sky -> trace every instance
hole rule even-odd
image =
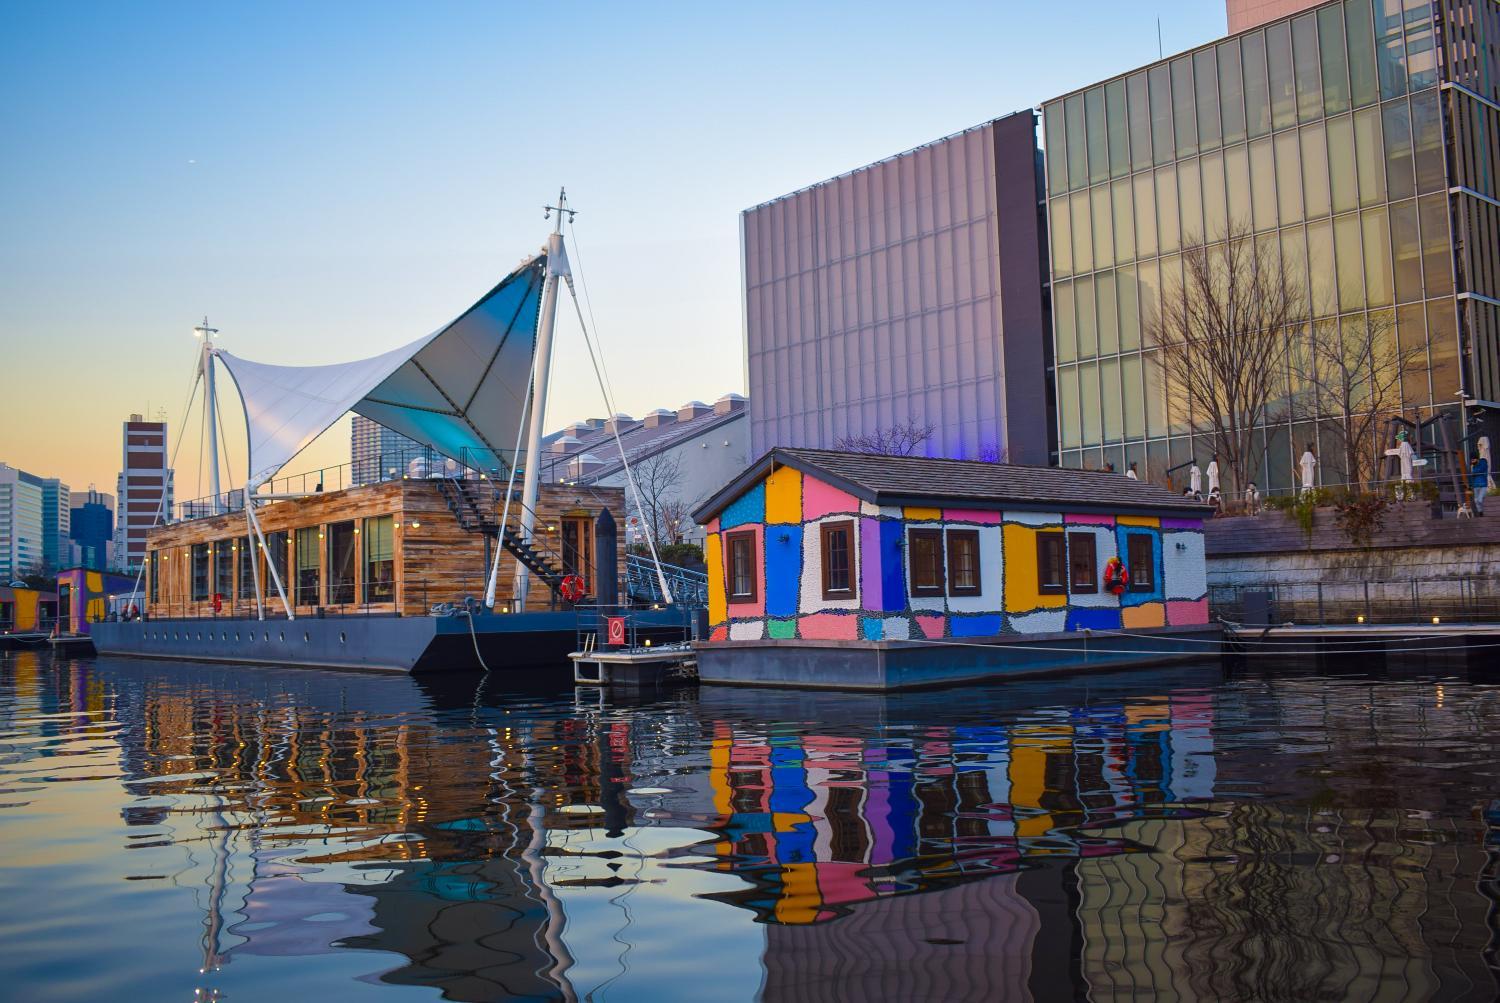
[[[10,0],[0,13],[0,462],[112,492],[120,461],[120,421],[165,410],[176,442],[197,351],[191,330],[206,314],[226,351],[267,363],[318,364],[376,355],[443,326],[546,240],[542,209],[564,184],[578,213],[571,259],[590,297],[619,410],[634,414],[745,390],[739,255],[739,212],[775,197],[1156,59],[1159,39],[1169,55],[1226,33],[1221,0],[1051,0],[1047,2],[669,4],[77,3]],[[561,309],[547,428],[605,413],[575,321]],[[177,458],[177,499],[206,493],[195,411]],[[346,421],[289,464],[289,472],[348,462]],[[243,431],[231,421],[231,466],[243,470]]]

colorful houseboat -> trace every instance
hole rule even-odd
[[[773,449],[694,513],[707,532],[710,639],[699,646],[699,675],[704,682],[870,689],[896,689],[1008,676],[1213,655],[1219,631],[1209,620],[1202,523],[1211,510],[1165,489],[1112,473],[801,449]]]
[[[0,585],[0,649],[21,645],[42,643],[53,629],[57,618],[58,602],[57,592],[39,590],[18,585]]]

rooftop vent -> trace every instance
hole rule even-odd
[[[635,419],[628,415],[623,413],[617,413],[604,423],[604,428],[606,432],[612,434],[623,431],[630,425],[634,423]]]
[[[563,454],[571,451],[576,447],[580,445],[580,440],[571,434],[564,434],[554,439],[548,449],[555,454]]]
[[[673,423],[676,419],[676,413],[668,409],[658,408],[647,414],[643,419],[644,426],[648,429],[654,429],[664,425]]]
[[[677,412],[678,421],[688,421],[706,414],[711,413],[712,409],[706,404],[700,401],[695,400],[682,405]]]
[[[747,398],[740,394],[731,392],[724,395],[715,402],[713,409],[716,414],[722,415],[740,411],[745,407]]]

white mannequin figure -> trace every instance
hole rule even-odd
[[[1201,494],[1202,484],[1202,478],[1201,471],[1195,460],[1191,466],[1189,472],[1189,489],[1192,494],[1196,496]]]
[[[1220,470],[1217,458],[1217,454],[1213,454],[1206,471],[1207,475],[1208,488],[1210,495],[1220,489]]]
[[[1301,457],[1299,463],[1301,470],[1301,486],[1303,491],[1311,491],[1314,487],[1315,471],[1318,461],[1312,446],[1310,442]]]
[[[1244,497],[1249,514],[1255,514],[1258,512],[1260,497],[1259,492],[1255,484],[1252,481],[1247,487],[1245,491]]]
[[[1125,476],[1130,479],[1134,480],[1138,480],[1136,465],[1133,461],[1126,472]]]

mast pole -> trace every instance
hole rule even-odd
[[[565,189],[560,189],[557,205],[545,207],[548,216],[556,213],[555,227],[547,243],[548,261],[536,343],[529,432],[525,464],[519,538],[529,543],[535,524],[535,513],[541,475],[540,449],[543,436],[559,280],[571,275],[563,243],[562,228],[565,213],[572,215],[574,211],[567,208]],[[529,581],[528,570],[518,560],[512,609],[517,612],[524,612]]]
[[[217,405],[213,356],[213,335],[218,334],[218,329],[210,327],[206,315],[201,323],[194,328],[194,333],[203,341],[200,359],[200,372],[205,382],[205,408],[207,419],[210,459],[210,469],[211,489],[213,497],[212,510],[215,514],[222,514],[224,510],[220,493],[219,446],[217,423]]]

